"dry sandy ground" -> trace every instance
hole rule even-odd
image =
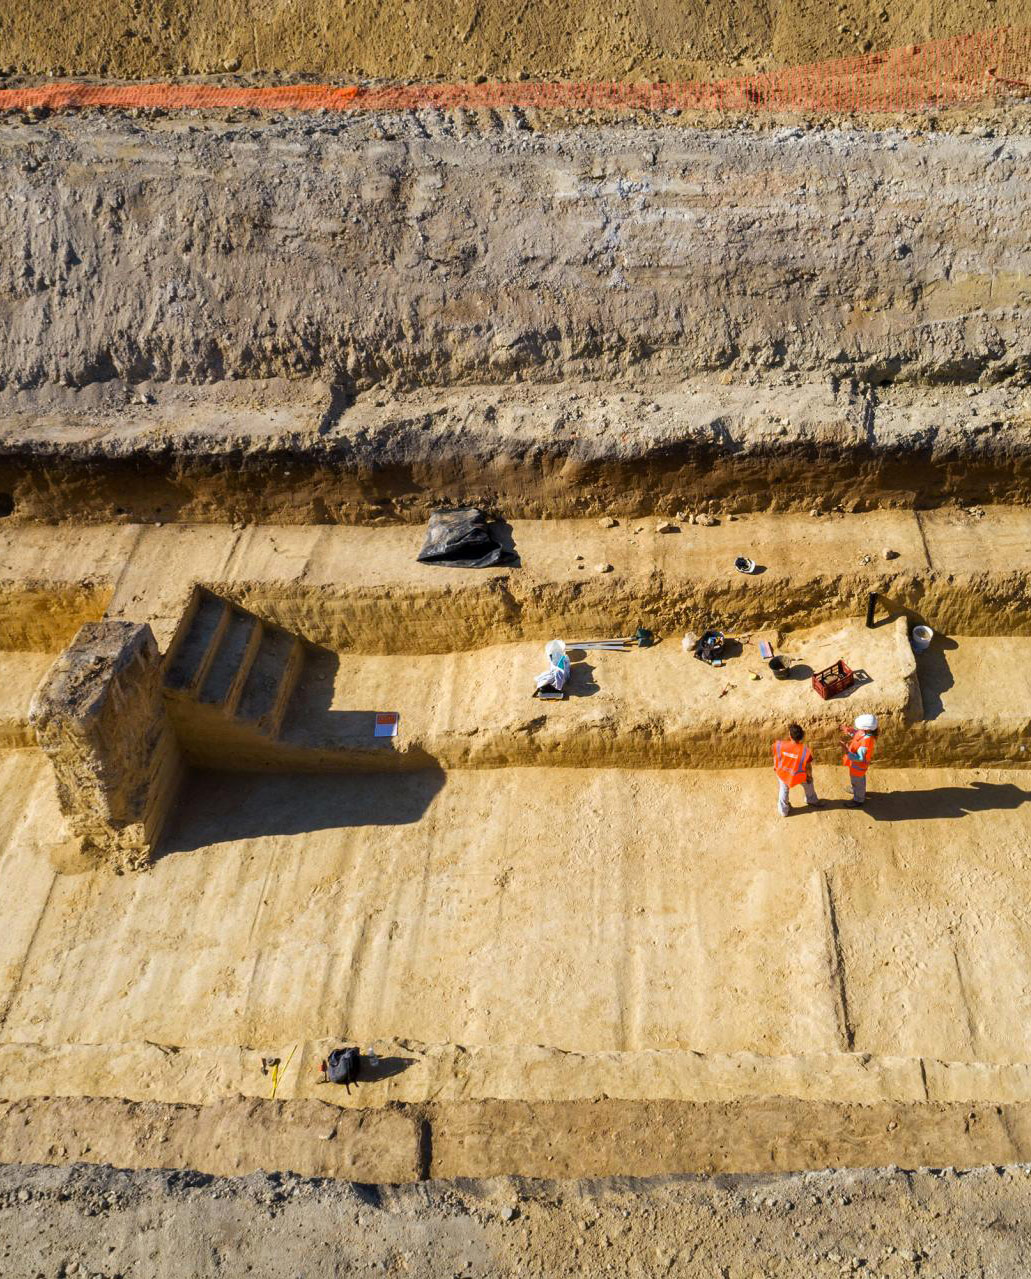
[[[0,13],[0,46],[12,71],[107,74],[115,76],[162,76],[237,68],[350,77],[448,78],[681,78],[851,54],[1027,19],[1021,0],[802,0],[747,0],[723,9],[698,0],[622,0],[606,5],[594,0],[574,10],[533,0],[505,6],[496,0],[406,1],[386,8],[372,0],[345,5],[338,0],[205,0],[200,3],[173,2],[145,9],[123,0],[102,7],[30,0]]]
[[[814,1054],[871,1054],[863,1081],[834,1076],[838,1096],[867,1100],[872,1070],[885,1097],[900,1095],[889,1057],[968,1064],[962,1070],[922,1067],[940,1097],[1026,1097],[1028,969],[1026,774],[879,771],[867,813],[845,809],[841,769],[816,769],[831,808],[780,820],[770,770],[721,773],[536,768],[335,778],[202,777],[184,797],[163,858],[145,875],[55,874],[49,854],[58,825],[46,760],[27,750],[2,756],[7,830],[1,865],[10,903],[0,950],[6,1095],[85,1093],[203,1101],[238,1092],[266,1095],[258,1057],[298,1049],[280,1096],[321,1096],[314,1073],[330,1039],[396,1039],[507,1050],[455,1062],[433,1057],[349,1099],[359,1104],[439,1095],[567,1097],[572,1084],[562,1053],[582,1054],[574,1090],[579,1097],[614,1086],[621,1095],[716,1096],[738,1053],[803,1059]],[[773,1090],[814,1097],[829,1079],[823,1062],[782,1077]],[[672,1052],[665,1070],[613,1069],[607,1053]],[[719,1057],[708,1080],[677,1067],[678,1052]],[[531,1079],[519,1064],[543,1048]],[[770,1089],[761,1072],[742,1091]]]
[[[70,1275],[133,1279],[247,1275],[254,1279],[372,1274],[410,1275],[420,1279],[493,1279],[497,1276],[696,1276],[700,1279],[802,1279],[862,1275],[874,1279],[904,1279],[921,1274],[943,1279],[1009,1279],[1025,1272],[1031,1229],[1031,1168],[1026,1165],[975,1170],[828,1172],[776,1177],[668,1178],[649,1181],[535,1182],[496,1180],[389,1189],[276,1175],[225,1180],[188,1173],[124,1173],[109,1168],[9,1166],[0,1170],[0,1263],[9,1279],[61,1279]]]
[[[0,1158],[197,1167],[225,1175],[268,1166],[369,1181],[502,1173],[561,1175],[1019,1160],[1031,1149],[1029,848],[1027,771],[900,769],[875,764],[868,810],[848,810],[842,768],[821,746],[816,781],[829,806],[779,819],[771,769],[644,768],[629,750],[615,767],[566,767],[559,737],[528,766],[429,769],[398,775],[281,776],[198,773],[183,794],[155,865],[139,876],[82,867],[68,853],[48,762],[33,748],[0,752],[0,871],[6,892],[0,951]],[[622,522],[522,522],[512,528],[524,565],[498,573],[444,572],[413,563],[419,529],[12,526],[1,541],[9,644],[66,633],[63,600],[153,621],[167,644],[190,584],[199,577],[349,648],[326,713],[393,691],[410,706],[416,731],[474,740],[480,730],[461,689],[461,669],[515,679],[514,654],[536,672],[542,631],[558,618],[651,602],[672,621],[702,596],[743,613],[794,599],[840,615],[889,580],[927,607],[1007,636],[940,650],[924,673],[934,716],[959,728],[1006,721],[1015,750],[1026,727],[1000,674],[1026,651],[1027,515],[1021,511],[754,517],[670,533]],[[570,708],[642,703],[660,738],[668,726],[642,683],[649,658],[679,709],[705,700],[675,631],[669,646],[627,654],[622,678],[599,658],[597,694]],[[861,638],[874,681],[861,696],[890,695],[887,735],[908,731],[900,713],[915,678],[902,620]],[[341,1040],[375,1047],[384,1066],[350,1095],[316,1084],[318,1060]],[[752,580],[733,573],[731,551],[745,537],[773,568]],[[726,714],[726,736],[760,722],[742,686]],[[839,620],[798,639],[817,653],[856,634]],[[290,1060],[274,1105],[259,1060],[267,1054]],[[583,573],[572,548],[616,564],[613,574]],[[406,647],[419,655],[403,678],[388,677]],[[534,643],[485,646],[518,630]],[[895,544],[898,561],[864,555]],[[552,712],[525,699],[531,720]]]

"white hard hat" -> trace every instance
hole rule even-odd
[[[546,645],[545,654],[550,661],[555,662],[566,653],[566,645],[561,639],[554,639]]]
[[[864,731],[876,731],[878,727],[878,720],[876,715],[871,713],[858,715],[854,722],[854,726],[857,730]]]

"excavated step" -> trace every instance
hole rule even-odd
[[[579,1053],[538,1044],[428,1044],[386,1037],[375,1040],[375,1062],[368,1054],[360,1067],[360,1088],[328,1090],[320,1084],[320,1063],[339,1042],[338,1036],[248,1044],[161,1045],[148,1041],[97,1043],[0,1042],[0,1063],[6,1100],[51,1096],[118,1096],[134,1100],[208,1104],[224,1096],[268,1097],[269,1086],[259,1067],[261,1056],[290,1062],[276,1090],[280,1100],[317,1099],[342,1108],[362,1110],[393,1104],[519,1098],[527,1102],[558,1102],[606,1097],[625,1100],[736,1101],[774,1096],[813,1102],[844,1100],[864,1106],[890,1101],[902,1104],[968,1102],[1031,1103],[1031,1065],[937,1060],[933,1058],[827,1051],[778,1056],[749,1052],[723,1053],[664,1047]]]
[[[236,608],[230,608],[228,623],[200,693],[200,701],[219,707],[229,713],[233,711],[262,638],[262,625],[259,619]]]
[[[541,645],[529,643],[498,645],[472,653],[390,657],[309,650],[276,627],[262,627],[236,713],[177,694],[168,700],[170,712],[193,760],[213,768],[253,768],[310,771],[519,766],[610,766],[631,761],[645,767],[737,767],[768,763],[771,741],[794,719],[803,724],[820,765],[838,760],[838,725],[866,709],[879,714],[883,725],[877,753],[881,764],[1031,767],[1031,638],[936,636],[928,651],[913,655],[904,618],[868,629],[856,619],[772,638],[776,652],[795,658],[788,681],[775,681],[758,652],[759,633],[751,635],[721,670],[706,666],[684,653],[675,637],[650,649],[609,652],[572,650],[572,670],[565,701],[543,702],[531,698],[534,677],[546,664]],[[0,653],[0,669],[9,671],[0,722],[3,744],[32,745],[28,714],[32,691],[56,655]],[[845,696],[823,703],[811,688],[810,671],[843,657],[868,677]],[[381,740],[373,735],[377,712],[399,713],[399,735]]]
[[[519,566],[484,570],[443,569],[416,563],[424,531],[419,528],[166,526],[0,527],[0,598],[20,620],[6,647],[37,646],[20,638],[89,581],[92,601],[111,593],[109,616],[150,624],[164,652],[171,646],[196,582],[212,587],[244,609],[330,650],[388,654],[439,654],[519,640],[618,632],[644,624],[662,635],[676,635],[709,619],[731,630],[772,626],[794,630],[845,615],[862,616],[871,590],[942,632],[971,636],[1031,635],[1031,510],[988,507],[984,510],[886,511],[815,518],[795,515],[748,516],[713,527],[679,524],[677,533],[658,533],[653,519],[602,528],[594,520],[512,521],[511,534],[520,556]],[[749,578],[733,571],[739,553],[751,556],[765,571]],[[62,635],[39,645],[57,652],[68,639],[64,616]],[[25,590],[31,583],[33,617],[26,618]]]
[[[194,694],[203,683],[216,654],[224,631],[229,621],[229,608],[226,601],[206,591],[199,591],[190,606],[181,626],[181,635],[177,639],[169,656],[166,684],[170,689]]]
[[[533,699],[534,677],[548,665],[541,646],[527,643],[494,646],[474,652],[422,656],[314,653],[309,658],[277,740],[238,741],[215,721],[204,740],[203,760],[209,767],[274,768],[290,771],[452,769],[521,766],[689,768],[704,769],[769,765],[772,740],[784,736],[791,721],[802,723],[819,766],[840,764],[840,726],[864,712],[876,712],[882,725],[877,749],[879,764],[1031,767],[1031,640],[1022,638],[940,637],[918,658],[912,650],[906,618],[868,627],[852,618],[794,633],[763,632],[729,641],[726,664],[716,669],[696,660],[674,637],[649,648],[615,652],[570,648],[571,673],[564,701]],[[857,672],[857,683],[843,694],[823,701],[812,686],[812,674],[842,659]],[[776,680],[758,651],[764,634],[789,665],[789,679]],[[398,713],[400,730],[394,738],[374,737],[377,713]]]
[[[239,717],[255,726],[267,735],[275,736],[278,732],[304,663],[304,649],[298,639],[277,627],[263,627],[260,643],[242,690],[238,710]]]
[[[200,587],[193,592],[171,645],[166,682],[168,708],[182,749],[191,763],[232,768],[263,765],[277,736],[304,665],[305,647],[299,638]]]

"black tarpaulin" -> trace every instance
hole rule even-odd
[[[516,562],[515,555],[500,545],[491,533],[484,513],[476,507],[449,511],[435,511],[431,513],[425,542],[417,558],[419,562],[455,567],[485,567]]]

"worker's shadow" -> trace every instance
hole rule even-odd
[[[972,813],[1017,809],[1031,800],[1031,791],[1024,790],[1013,783],[999,783],[976,781],[967,786],[950,786],[921,790],[904,790],[892,792],[871,791],[866,800],[865,811],[876,821],[896,821],[950,819],[961,818]]]
[[[595,667],[586,660],[582,660],[585,650],[572,649],[567,654],[570,660],[570,672],[563,690],[571,697],[590,697],[600,691],[600,687],[594,678]]]

